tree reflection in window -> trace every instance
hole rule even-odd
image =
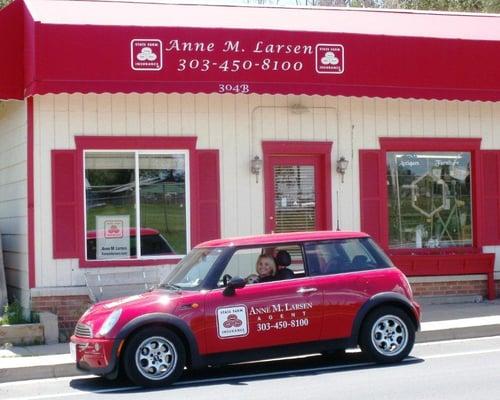
[[[438,248],[472,246],[471,196],[470,179],[470,153],[464,152],[424,152],[414,153],[388,152],[387,157],[387,176],[389,219],[389,248]]]

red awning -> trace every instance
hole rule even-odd
[[[500,15],[432,13],[342,9],[316,9],[191,5],[109,1],[17,0],[0,12],[0,99],[21,99],[35,94],[64,93],[170,92],[304,94],[500,101]]]

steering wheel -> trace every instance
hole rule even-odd
[[[224,274],[222,278],[222,282],[224,287],[226,287],[228,283],[232,278],[232,276],[228,274]]]

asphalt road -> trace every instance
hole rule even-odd
[[[0,400],[83,399],[138,399],[145,400],[166,399],[170,400],[181,399],[238,399],[280,400],[285,399],[337,399],[341,400],[356,399],[455,400],[460,399],[475,400],[500,398],[500,336],[495,337],[417,344],[410,357],[398,365],[382,366],[369,362],[360,352],[349,353],[341,359],[335,360],[317,355],[291,359],[235,365],[221,368],[214,368],[192,373],[186,373],[180,382],[168,389],[146,390],[131,386],[128,382],[116,383],[93,377],[64,378],[6,383],[0,385]]]

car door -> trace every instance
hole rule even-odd
[[[223,286],[207,293],[205,312],[207,353],[215,353],[315,341],[319,339],[322,325],[322,306],[323,294],[316,286],[316,278],[311,278],[298,273],[296,278],[276,281],[248,284],[244,287],[236,290],[233,295],[225,295]],[[236,250],[223,273],[245,277],[254,272],[255,261],[259,254],[266,251],[265,248]]]
[[[345,338],[351,336],[354,319],[361,306],[369,299],[367,292],[367,281],[364,275],[353,270],[351,256],[345,252],[345,246],[351,239],[346,240],[314,243],[307,244],[305,247],[307,260],[311,275],[317,277],[316,286],[323,293],[324,299],[323,328],[320,336],[320,340],[327,340]]]

